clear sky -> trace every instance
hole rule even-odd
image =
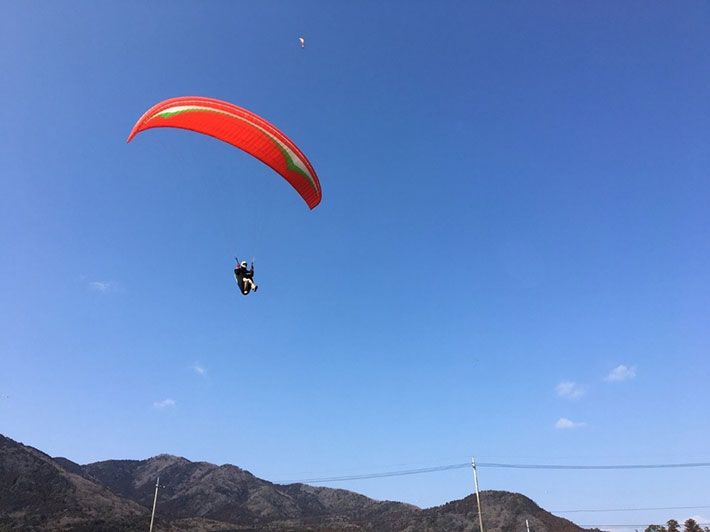
[[[81,463],[114,458],[144,459],[161,452],[242,468],[274,481],[445,465],[469,460],[559,464],[710,462],[710,183],[710,4],[704,1],[364,2],[10,2],[0,2],[0,356],[0,434]],[[186,95],[210,96],[236,103],[275,123],[302,148],[320,175],[324,200],[313,212],[271,169],[226,144],[193,133],[168,129],[146,131],[125,144],[132,126],[145,110],[162,99]],[[710,505],[708,468],[652,471],[516,471],[481,469],[480,487],[522,492],[549,510]],[[430,506],[466,496],[474,487],[469,469],[330,484],[372,496]],[[648,523],[695,516],[708,523],[710,509],[568,515],[581,524]],[[241,297],[232,278],[233,255],[255,260],[259,293]]]

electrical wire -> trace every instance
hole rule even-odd
[[[656,507],[634,508],[625,508],[603,509],[588,509],[566,510],[552,510],[551,513],[572,513],[615,512],[638,511],[667,510],[692,509],[703,509],[710,508],[707,504],[706,506],[687,506],[665,507]]]
[[[470,463],[458,464],[439,466],[427,468],[394,471],[378,473],[370,473],[364,474],[329,477],[301,479],[297,480],[287,480],[277,482],[279,483],[313,483],[332,482],[367,479],[412,475],[433,472],[471,467]]]
[[[537,469],[558,470],[623,470],[646,469],[689,468],[710,467],[710,462],[678,463],[652,464],[627,464],[605,465],[562,465],[540,464],[514,464],[481,462],[476,464],[477,468]],[[424,468],[393,471],[378,473],[311,478],[277,481],[277,483],[316,483],[350,481],[420,474],[471,467],[471,463],[461,463]]]
[[[645,527],[649,526],[654,523],[646,523],[644,524],[583,524],[578,526],[585,528],[590,528],[611,527]],[[698,526],[706,526],[710,525],[710,523],[697,523]]]
[[[529,464],[513,464],[491,463],[479,463],[476,467],[514,468],[527,469],[546,469],[569,470],[610,470],[633,469],[651,469],[674,468],[685,468],[710,467],[710,462],[698,462],[694,463],[649,464],[629,465],[625,464],[617,465],[551,465]]]

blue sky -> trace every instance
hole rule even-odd
[[[0,434],[81,463],[113,458],[144,458],[165,452],[220,464],[232,463],[273,481],[434,466],[470,460],[568,464],[709,462],[710,266],[709,154],[710,6],[702,2],[550,2],[348,3],[347,2],[2,2],[0,19],[1,119],[0,230]],[[301,147],[320,175],[324,201],[313,211],[269,168],[226,144],[181,130],[152,130],[124,142],[141,113],[165,97],[197,95],[225,99],[271,120]],[[481,470],[481,488],[521,491],[549,510],[702,505],[710,498],[706,470],[573,472]],[[464,497],[473,490],[471,472],[464,469],[423,475],[331,484],[371,496],[429,506]],[[581,524],[658,522],[695,515],[710,522],[710,510],[571,514]],[[233,254],[256,261],[259,292],[244,299],[235,289]]]

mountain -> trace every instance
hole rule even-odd
[[[478,532],[478,516],[475,495],[426,510],[400,502],[377,501],[351,491],[299,484],[279,485],[258,478],[247,471],[232,465],[216,465],[169,455],[161,455],[145,460],[112,460],[80,465],[62,457],[54,458],[0,435],[0,531],[11,530],[46,531],[51,530],[122,531],[145,530],[150,519],[156,479],[160,477],[156,530],[170,532],[245,531],[332,532],[338,531],[387,532],[439,532],[443,531]],[[523,532],[527,518],[532,532],[585,532],[581,528],[540,508],[524,495],[499,491],[483,491],[481,495],[485,532]]]
[[[62,467],[59,463],[40,451],[20,444],[0,435],[0,530],[60,530],[64,529],[81,530],[101,529],[106,530],[127,530],[137,523],[145,521],[148,510],[135,502],[118,497],[106,488]]]
[[[379,502],[349,491],[296,484],[282,486],[257,478],[249,472],[232,465],[218,466],[203,462],[191,462],[183,458],[167,455],[160,455],[151,459],[140,461],[113,460],[85,465],[82,469],[87,478],[93,478],[116,494],[148,507],[152,504],[155,479],[159,476],[165,488],[160,491],[160,512],[172,519],[199,517],[245,526],[257,527],[276,526],[280,528],[318,525],[339,527],[348,523],[353,524],[374,515],[397,511],[412,512],[415,507],[401,503]]]

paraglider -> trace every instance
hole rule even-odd
[[[299,37],[299,41],[302,49],[303,48],[305,47],[305,39],[303,37]]]
[[[247,262],[242,260],[241,264],[236,256],[235,257],[237,264],[234,270],[234,277],[238,285],[240,290],[243,295],[248,295],[250,291],[257,292],[258,288],[253,279],[254,273],[254,263],[252,262],[250,269],[247,269]]]
[[[168,127],[185,129],[211,136],[237,147],[258,159],[270,167],[290,183],[312,210],[321,202],[321,187],[316,173],[311,164],[299,148],[282,132],[273,125],[257,115],[227,102],[205,97],[179,97],[162,101],[151,108],[137,121],[126,142],[131,141],[137,133],[151,128]]]
[[[320,183],[313,167],[300,149],[282,132],[272,124],[252,112],[224,101],[203,97],[178,97],[163,101],[150,108],[136,123],[130,133],[127,142],[131,141],[137,133],[148,129],[162,127],[180,128],[211,136],[234,146],[248,153],[264,163],[289,182],[311,209],[315,208],[320,202],[322,196]],[[242,294],[247,295],[251,291],[257,292],[258,287],[253,280],[254,270],[253,262],[249,270],[246,263],[237,261],[234,276]]]

